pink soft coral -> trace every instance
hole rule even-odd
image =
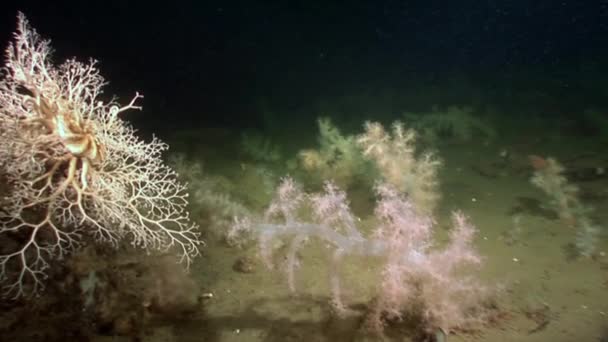
[[[391,185],[385,183],[375,187],[378,198],[375,211],[376,230],[372,237],[365,237],[357,226],[359,221],[353,216],[348,204],[346,194],[328,181],[321,193],[305,194],[291,178],[285,178],[279,188],[262,222],[256,223],[251,220],[238,220],[235,229],[252,231],[257,235],[263,255],[271,266],[274,254],[279,250],[285,251],[285,269],[290,289],[295,291],[295,271],[299,262],[297,253],[307,239],[315,237],[334,250],[329,262],[333,304],[340,310],[346,310],[349,306],[342,302],[339,275],[345,254],[384,258],[384,264],[378,284],[377,295],[367,319],[367,326],[381,332],[387,319],[398,319],[414,314],[420,316],[429,330],[441,329],[446,332],[453,328],[465,326],[479,318],[474,309],[479,303],[481,286],[473,278],[461,273],[469,265],[479,265],[481,261],[471,245],[475,230],[461,212],[453,213],[454,226],[449,244],[443,248],[433,247],[433,231],[434,221],[431,216],[418,213],[410,200]],[[281,243],[287,245],[286,249],[277,248]]]
[[[380,227],[380,233],[388,242],[388,256],[382,272],[382,278],[375,303],[367,320],[367,325],[377,331],[382,331],[385,319],[398,320],[406,316],[419,316],[429,331],[440,329],[446,333],[455,328],[470,326],[481,320],[480,302],[483,297],[484,287],[474,278],[462,273],[469,266],[478,266],[482,261],[471,245],[475,229],[460,211],[453,213],[453,228],[450,235],[450,243],[442,249],[431,249],[429,240],[431,224],[430,219],[417,217],[400,197],[389,197],[382,200],[379,206],[380,213],[389,212],[384,221],[389,224]]]

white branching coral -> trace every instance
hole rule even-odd
[[[132,109],[141,109],[135,102],[142,97],[138,92],[128,105],[121,106],[113,99],[106,103],[100,99],[105,82],[93,60],[84,63],[71,59],[57,67],[50,62],[50,41],[42,39],[29,25],[24,15],[19,13],[17,31],[6,52],[6,61],[0,83],[0,161],[8,186],[8,195],[3,199],[0,226],[0,280],[4,285],[4,293],[16,297],[37,292],[42,286],[51,259],[59,258],[79,247],[84,235],[90,235],[98,242],[107,242],[113,245],[124,239],[129,239],[133,245],[148,250],[176,250],[187,265],[199,254],[198,245],[202,243],[195,224],[190,221],[187,211],[187,195],[185,185],[176,182],[176,173],[162,162],[161,155],[168,146],[156,138],[147,143],[137,137],[133,128],[118,116],[123,112]]]

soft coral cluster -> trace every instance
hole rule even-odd
[[[456,327],[465,326],[478,318],[471,309],[479,304],[481,286],[474,278],[460,273],[468,265],[479,265],[481,260],[471,245],[475,230],[461,212],[454,213],[454,227],[451,234],[451,242],[443,249],[433,247],[433,233],[434,221],[431,216],[418,213],[412,202],[389,183],[382,183],[376,187],[375,231],[370,237],[366,237],[358,226],[358,221],[350,210],[346,194],[330,182],[326,183],[322,193],[305,194],[292,178],[285,178],[277,190],[276,195],[260,223],[255,223],[250,220],[240,220],[233,228],[252,231],[258,238],[262,255],[271,267],[278,251],[286,251],[284,270],[291,290],[295,290],[295,271],[299,263],[298,252],[308,238],[316,238],[331,247],[330,276],[333,303],[340,312],[349,306],[342,301],[339,273],[346,255],[383,258],[384,262],[375,300],[367,320],[368,326],[381,333],[386,319],[400,318],[407,314],[419,314],[429,330],[441,329],[447,332]]]
[[[84,234],[115,245],[122,239],[129,238],[132,244],[148,250],[166,250],[175,246],[187,264],[198,254],[199,239],[196,225],[190,222],[186,209],[187,197],[185,186],[177,182],[175,172],[162,162],[161,154],[168,146],[155,138],[149,143],[136,137],[134,129],[118,116],[128,109],[141,109],[134,103],[143,96],[137,94],[128,105],[121,106],[114,100],[105,103],[100,97],[105,83],[94,61],[84,63],[71,59],[57,67],[50,63],[51,50],[49,41],[42,39],[29,25],[23,14],[19,14],[17,32],[6,52],[7,58],[0,83],[0,158],[3,172],[9,186],[9,195],[4,199],[0,225],[0,237],[3,247],[0,251],[0,279],[5,285],[5,293],[17,296],[37,291],[41,285],[51,258],[59,258],[78,247]]]
[[[333,304],[339,313],[348,311],[350,306],[341,299],[342,288],[339,275],[349,255],[383,261],[375,282],[376,294],[367,314],[366,326],[376,332],[382,332],[387,321],[416,316],[423,324],[426,332],[449,331],[456,328],[466,328],[482,319],[485,310],[481,310],[484,288],[469,271],[480,265],[481,259],[472,246],[475,229],[461,212],[454,212],[450,241],[443,247],[436,246],[434,235],[435,220],[433,214],[439,195],[438,190],[437,172],[441,162],[431,153],[416,154],[415,142],[416,132],[397,122],[388,133],[380,123],[368,122],[365,126],[365,132],[355,140],[362,154],[374,162],[382,178],[375,186],[375,214],[364,222],[373,224],[373,233],[368,235],[358,218],[352,213],[346,193],[330,181],[325,182],[322,192],[306,194],[292,178],[285,178],[276,191],[275,196],[262,219],[238,218],[229,236],[235,237],[239,231],[248,231],[257,237],[262,255],[270,267],[277,260],[282,260],[290,289],[295,291],[295,272],[299,262],[298,252],[308,240],[320,241],[331,249],[329,261],[329,273]]]
[[[381,220],[375,232],[375,237],[386,244],[386,262],[383,269],[377,297],[366,323],[372,330],[381,331],[384,324],[383,319],[398,320],[406,316],[417,316],[424,321],[427,329],[440,329],[446,333],[455,328],[471,326],[475,322],[480,320],[480,312],[474,309],[480,307],[481,292],[484,288],[475,278],[461,272],[468,266],[479,266],[482,260],[472,247],[472,241],[476,230],[461,212],[452,213],[453,227],[451,231],[449,244],[442,249],[432,249],[432,236],[433,220],[429,217],[418,215],[409,201],[390,187],[382,186],[377,190],[381,197],[376,208],[376,216]]]
[[[592,209],[581,202],[579,198],[579,188],[575,185],[568,181],[565,175],[565,167],[554,158],[544,158],[534,155],[529,156],[534,172],[530,182],[541,189],[550,199],[550,204],[553,209],[557,211],[559,217],[563,222],[572,227],[578,229],[575,244],[576,250],[581,256],[590,257],[596,252],[597,237],[600,230],[590,217]]]

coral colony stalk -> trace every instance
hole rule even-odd
[[[443,249],[432,249],[432,230],[434,222],[431,216],[420,214],[409,199],[389,183],[382,183],[376,187],[377,200],[375,214],[377,223],[374,234],[366,238],[357,227],[357,221],[351,212],[345,193],[330,182],[326,182],[322,193],[305,194],[291,178],[284,178],[261,222],[256,223],[250,219],[236,220],[232,233],[239,231],[253,232],[258,239],[262,256],[269,266],[273,266],[274,255],[280,250],[279,245],[286,245],[285,270],[290,289],[295,291],[295,270],[298,263],[297,253],[306,240],[315,237],[332,247],[333,253],[330,262],[330,279],[333,303],[338,310],[346,310],[347,306],[341,301],[339,271],[345,255],[375,256],[386,258],[378,289],[378,295],[366,325],[381,332],[385,318],[400,318],[405,314],[420,311],[429,331],[440,329],[446,332],[453,328],[465,326],[478,318],[470,313],[480,299],[479,290],[483,288],[473,279],[457,274],[464,265],[478,265],[481,261],[471,245],[475,230],[461,213],[454,213],[454,227],[451,234],[451,242]]]
[[[59,258],[79,247],[83,235],[93,236],[97,242],[108,242],[113,245],[126,238],[134,245],[144,249],[164,251],[175,248],[187,265],[199,254],[197,226],[190,222],[186,209],[187,197],[185,186],[177,182],[175,172],[162,162],[161,155],[168,146],[156,138],[147,143],[136,137],[135,132],[119,115],[129,109],[142,109],[134,103],[143,96],[137,93],[127,105],[121,106],[114,100],[105,103],[100,97],[105,82],[93,60],[85,64],[72,59],[57,67],[50,62],[50,41],[42,39],[29,25],[24,15],[20,13],[14,40],[5,52],[7,58],[0,83],[0,159],[10,194],[3,200],[0,227],[0,280],[5,284],[4,293],[15,297],[35,293],[40,289],[52,258]]]

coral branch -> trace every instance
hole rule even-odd
[[[473,279],[461,274],[463,266],[480,264],[480,259],[471,245],[475,230],[462,213],[457,212],[453,214],[454,227],[451,233],[451,242],[443,249],[432,248],[432,230],[434,222],[430,216],[418,213],[411,201],[391,184],[383,183],[376,187],[377,200],[375,214],[376,227],[371,237],[365,237],[358,228],[349,208],[345,193],[329,182],[325,184],[324,191],[316,194],[304,194],[291,178],[286,178],[280,186],[262,221],[258,223],[252,220],[236,220],[234,231],[250,231],[259,241],[261,253],[267,263],[272,267],[275,254],[282,250],[287,252],[281,259],[286,261],[284,269],[290,290],[295,291],[295,271],[299,264],[298,252],[307,240],[315,238],[334,249],[329,264],[332,301],[337,310],[347,310],[348,306],[342,300],[339,274],[345,255],[384,258],[385,262],[379,282],[377,299],[371,309],[367,325],[381,332],[384,318],[400,318],[407,313],[416,313],[421,315],[430,330],[440,328],[447,333],[453,328],[466,325],[475,319],[468,312],[479,303],[481,286]],[[304,214],[311,211],[313,216],[309,218]]]
[[[39,291],[50,260],[75,250],[83,235],[93,236],[98,242],[108,242],[114,245],[120,240],[131,239],[132,244],[148,250],[176,250],[187,265],[198,255],[199,235],[186,210],[187,195],[185,186],[177,182],[175,172],[162,162],[161,155],[168,146],[156,138],[147,143],[136,137],[134,130],[117,115],[130,109],[142,109],[136,102],[144,97],[138,93],[123,107],[114,100],[105,102],[99,97],[106,83],[92,59],[88,64],[71,59],[57,67],[50,63],[51,47],[29,25],[23,14],[19,14],[14,41],[8,46],[3,78],[0,82],[0,157],[4,175],[8,181],[10,194],[3,201],[4,212],[0,216],[0,239],[4,247],[0,251],[0,280],[6,285],[5,293],[16,297]]]

